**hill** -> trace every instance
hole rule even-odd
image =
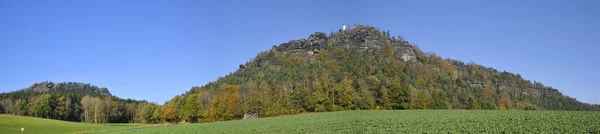
[[[129,128],[142,127],[147,125],[139,124],[98,124],[78,123],[63,121],[48,119],[30,117],[9,115],[0,115],[0,131],[4,134],[21,134],[21,128],[25,129],[24,134],[56,134],[75,133],[94,132],[98,132],[110,130],[124,129]]]
[[[263,117],[310,112],[373,109],[486,109],[511,110],[599,110],[595,106],[580,102],[575,99],[564,95],[556,89],[538,82],[523,79],[520,75],[472,63],[467,63],[450,59],[445,59],[433,53],[426,53],[400,36],[391,36],[389,31],[384,31],[370,26],[356,25],[355,27],[326,34],[319,32],[312,34],[306,39],[293,40],[274,47],[270,50],[262,52],[245,64],[241,64],[238,70],[201,87],[193,87],[190,91],[167,102],[163,106],[147,105],[142,114],[148,116],[152,113],[164,113],[165,115],[154,118],[146,118],[148,122],[206,122],[259,117]]]
[[[0,113],[16,115],[37,117],[80,122],[109,123],[123,123],[142,122],[140,115],[142,107],[148,102],[128,99],[124,99],[111,95],[107,88],[102,88],[89,84],[73,82],[64,82],[60,83],[46,82],[41,82],[34,84],[27,88],[7,93],[0,93]]]
[[[526,111],[472,110],[382,110],[379,111],[370,110],[364,110],[360,111],[350,111],[319,113],[315,113],[248,120],[244,120],[173,126],[110,132],[107,133],[121,134],[138,133],[151,134],[174,133],[193,133],[197,132],[212,133],[245,133],[249,134],[254,133],[266,134],[271,133],[276,134],[287,133],[285,134],[322,133],[337,133],[341,134],[358,133],[600,133],[600,121],[595,119],[600,118],[600,112],[560,111]]]
[[[559,110],[600,111],[598,105],[586,104],[564,95],[558,90],[535,81],[526,80],[519,75],[476,64],[443,58],[433,53],[426,53],[400,36],[391,36],[390,31],[383,31],[374,27],[362,25],[356,25],[352,28],[329,33],[316,32],[305,39],[294,40],[274,46],[270,50],[262,52],[246,63],[240,65],[238,70],[201,87],[193,87],[187,92],[174,98],[162,105],[127,99],[122,99],[111,95],[108,89],[82,83],[70,82],[57,83],[47,82],[37,83],[25,89],[0,94],[0,112],[9,114],[65,120],[98,123],[117,122],[170,123],[185,122],[207,122],[264,117],[311,112],[321,112],[351,110],[447,109],[531,110]]]

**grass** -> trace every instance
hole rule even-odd
[[[478,111],[460,110],[425,110],[421,111],[413,110],[405,111],[350,111],[304,114],[289,116],[285,116],[247,120],[243,120],[198,124],[180,125],[152,128],[106,132],[112,134],[127,134],[131,133],[158,134],[210,133],[208,134],[231,133],[264,133],[283,134],[306,133],[338,133],[342,134],[355,133],[600,133],[600,112],[558,111],[488,111],[482,110]]]
[[[122,129],[149,126],[145,124],[96,124],[80,123],[64,121],[48,119],[40,118],[29,117],[9,115],[4,115],[0,115],[0,134],[21,134],[21,128],[25,128],[24,134],[64,134],[73,133],[96,132],[100,132],[104,131]]]

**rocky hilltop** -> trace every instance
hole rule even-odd
[[[277,51],[288,51],[295,54],[305,53],[309,55],[314,55],[321,51],[326,49],[329,47],[343,47],[356,46],[362,50],[381,49],[388,43],[392,45],[405,61],[411,60],[416,61],[415,47],[401,37],[390,37],[389,33],[383,32],[376,28],[368,26],[357,25],[359,28],[345,30],[341,30],[334,34],[328,35],[322,32],[315,32],[305,39],[292,40],[286,43],[283,43],[275,47]]]
[[[379,29],[370,26],[356,25],[359,27],[353,29],[351,28],[347,30],[341,30],[333,34],[328,35],[322,32],[316,32],[305,38],[296,40],[292,40],[274,47],[277,51],[288,52],[292,53],[294,55],[305,54],[312,58],[321,51],[325,50],[329,47],[347,47],[354,46],[359,48],[362,50],[378,50],[383,49],[386,43],[390,43],[401,58],[405,61],[411,61],[416,62],[418,59],[415,51],[420,51],[417,47],[404,40],[401,36],[395,37],[390,37],[389,33],[383,32]],[[467,80],[472,87],[487,88],[495,87],[505,89],[510,92],[514,92],[524,94],[542,95],[545,96],[557,94],[562,95],[557,89],[541,87],[536,88],[530,87],[522,88],[524,87],[516,87],[508,83],[485,83],[479,80]],[[500,72],[495,72],[491,74],[499,78]]]
[[[329,33],[316,32],[303,39],[293,40],[274,46],[269,50],[259,53],[256,57],[244,64],[236,71],[200,87],[194,87],[183,95],[175,97],[164,105],[165,109],[174,106],[176,110],[186,114],[178,115],[177,119],[193,122],[205,122],[273,116],[310,112],[321,112],[347,110],[380,109],[392,110],[401,109],[477,109],[500,110],[580,110],[599,111],[598,106],[583,103],[561,93],[556,89],[537,82],[524,79],[520,75],[480,65],[440,57],[434,53],[426,53],[400,36],[390,36],[390,33],[371,26],[355,25],[354,27]]]
[[[51,82],[45,81],[47,82],[41,82],[32,84],[31,86],[21,90],[13,91],[13,93],[21,93],[36,94],[55,93],[72,94],[76,94],[96,96],[112,96],[112,95],[108,90],[107,88],[95,86],[88,83],[72,82],[63,82],[57,83]],[[2,93],[1,95],[8,94],[10,93]]]

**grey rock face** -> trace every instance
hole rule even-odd
[[[400,42],[394,42],[393,45],[396,49],[398,54],[399,53],[400,54],[404,61],[410,61],[408,60],[414,61],[418,60],[417,59],[414,46],[410,45],[407,41],[404,41]]]
[[[51,82],[43,82],[39,83],[36,83],[31,86],[30,85],[30,89],[36,92],[43,92],[47,91],[51,89],[55,86],[55,84]]]
[[[367,26],[359,29],[349,29],[333,33],[332,35],[328,36],[324,33],[320,32],[313,33],[307,39],[292,40],[286,43],[283,43],[275,47],[277,51],[285,51],[290,52],[293,54],[306,54],[311,57],[321,51],[325,49],[331,45],[337,47],[356,46],[363,50],[372,49],[380,49],[384,48],[385,44],[389,39],[378,29],[373,27]],[[417,59],[414,46],[409,43],[410,42],[399,40],[391,40],[392,45],[396,50],[397,54],[399,54],[406,61],[416,61]]]
[[[531,88],[522,88],[516,87],[513,85],[508,84],[504,83],[496,84],[487,84],[481,81],[477,80],[469,80],[468,82],[472,87],[487,88],[492,88],[497,87],[500,89],[507,90],[508,92],[515,93],[519,93],[525,95],[534,95],[543,96],[558,95],[562,95],[559,91],[553,90],[546,90]]]
[[[319,32],[315,32],[317,33],[312,34],[306,39],[293,40],[286,43],[281,44],[275,48],[279,51],[290,51],[293,53],[297,53],[309,51],[320,50],[327,48],[328,42],[327,44],[328,38],[325,33]]]
[[[477,80],[472,80],[471,82],[470,80],[470,85],[473,87],[490,88],[490,85],[486,84],[481,81]]]
[[[500,90],[501,89],[508,90],[508,92],[520,93],[526,95],[533,95],[546,96],[557,95],[561,95],[563,94],[558,91],[552,90],[544,90],[532,88],[521,88],[515,87],[511,85],[506,85],[502,84],[504,85],[499,85]]]
[[[257,113],[247,112],[249,113],[245,113],[243,116],[243,120],[252,119],[258,118],[259,117]]]
[[[256,66],[259,67],[260,67],[264,66],[265,62],[263,60],[259,59],[255,62],[257,62]]]

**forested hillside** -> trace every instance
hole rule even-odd
[[[37,117],[81,122],[98,123],[120,123],[143,122],[140,116],[141,110],[147,102],[128,99],[122,99],[111,95],[107,88],[100,88],[89,84],[69,82],[58,83],[48,82],[41,82],[24,89],[0,94],[0,112],[6,114]]]
[[[573,98],[561,94],[558,90],[537,82],[523,79],[520,75],[494,69],[476,64],[443,58],[433,53],[426,53],[399,36],[391,36],[389,32],[385,32],[370,26],[357,25],[352,29],[336,31],[328,35],[320,32],[310,35],[307,39],[293,40],[274,47],[271,50],[259,53],[254,59],[240,66],[238,70],[201,87],[194,87],[182,96],[177,96],[163,105],[148,105],[143,108],[142,115],[146,122],[206,122],[239,119],[250,117],[265,117],[306,112],[318,112],[348,110],[378,109],[475,109],[520,110],[599,110],[596,106],[580,102]]]
[[[107,89],[81,83],[62,83],[42,82],[22,90],[0,94],[0,109],[3,113],[66,120],[103,123],[108,122],[142,122],[146,123],[181,122],[208,122],[260,117],[266,117],[307,112],[317,112],[374,109],[398,110],[403,109],[483,109],[506,110],[589,110],[596,111],[600,109],[598,105],[587,104],[562,94],[556,89],[535,81],[526,80],[519,75],[476,64],[443,58],[433,53],[426,53],[400,36],[391,36],[390,32],[369,26],[356,25],[352,28],[333,32],[328,35],[320,32],[312,34],[306,39],[293,40],[273,47],[269,51],[260,52],[257,56],[246,63],[240,65],[238,70],[201,87],[194,87],[189,91],[170,100],[161,105],[133,100],[125,100],[111,95]]]

